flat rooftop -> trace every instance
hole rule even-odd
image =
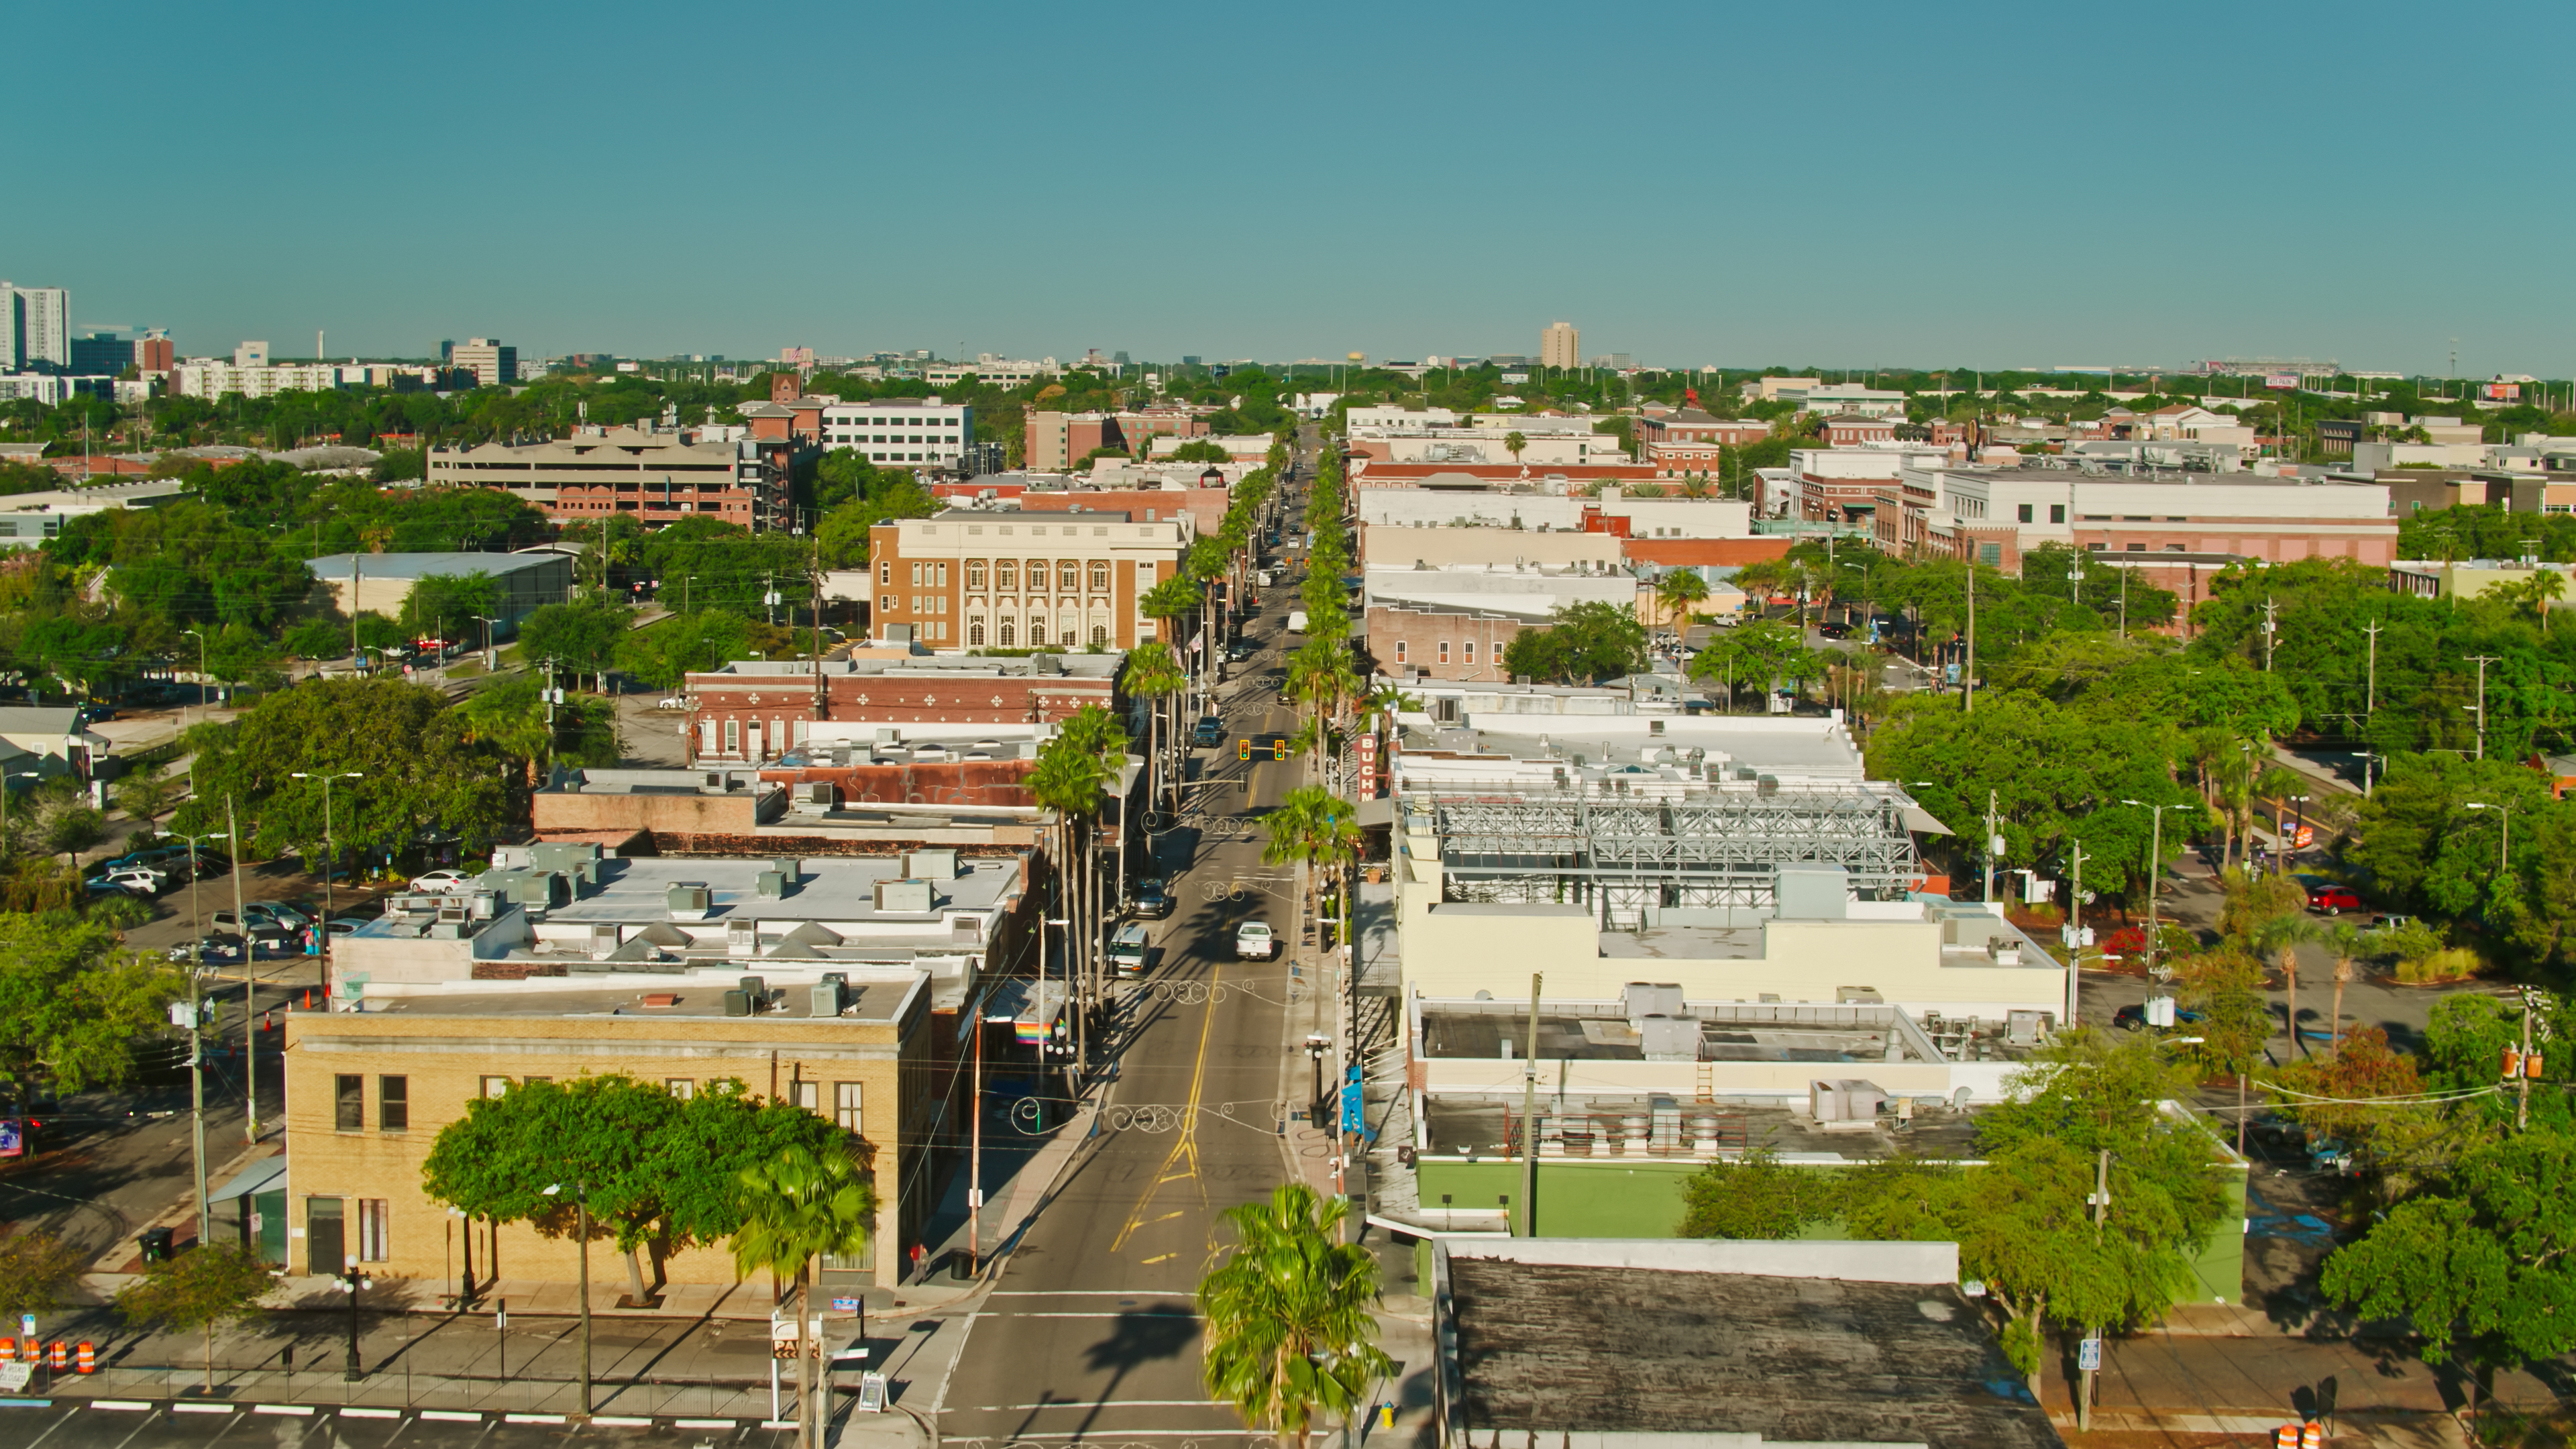
[[[1448,1262],[1463,1386],[1456,1410],[1472,1444],[1554,1441],[1559,1431],[1692,1434],[1703,1444],[1722,1434],[1759,1434],[1765,1442],[1925,1444],[1937,1449],[2040,1449],[2060,1443],[2042,1408],[2028,1401],[1974,1306],[1949,1285],[1504,1261],[1451,1255]]]
[[[1740,1011],[1719,1003],[1693,1003],[1688,1010],[1697,1020],[1697,1061],[1790,1062],[1855,1065],[1925,1060],[1920,1039],[1895,1024],[1891,1008],[1876,1005],[1756,1007]],[[1542,1003],[1537,1022],[1535,1055],[1544,1060],[1647,1061],[1644,1037],[1618,1003]],[[1518,1052],[1530,1051],[1528,1010],[1518,1003],[1426,1002],[1421,1009],[1423,1053],[1431,1058],[1500,1059],[1502,1041],[1510,1040]]]
[[[1736,1156],[1750,1146],[1766,1145],[1786,1162],[1827,1165],[1875,1161],[1900,1154],[1946,1160],[1973,1160],[1976,1156],[1974,1113],[1942,1106],[1921,1108],[1901,1130],[1893,1116],[1882,1114],[1875,1126],[1827,1130],[1812,1117],[1786,1106],[1737,1100],[1715,1103],[1664,1098],[1666,1110],[1678,1109],[1677,1132],[1670,1141],[1647,1142],[1637,1156],[1694,1160]],[[1499,1157],[1517,1152],[1519,1093],[1490,1095],[1442,1094],[1425,1098],[1423,1125],[1424,1157]],[[1567,1098],[1561,1110],[1543,1080],[1537,1106],[1546,1140],[1539,1160],[1551,1161],[1553,1141],[1566,1141],[1566,1157],[1626,1160],[1608,1155],[1609,1142],[1623,1124],[1651,1125],[1657,1100],[1649,1096],[1621,1097],[1590,1094]],[[1865,1065],[1859,1064],[1818,1076],[1820,1080],[1868,1080]],[[1714,1151],[1698,1151],[1694,1141],[1713,1139]]]
[[[761,970],[759,962],[745,962],[740,970],[698,971],[685,978],[664,978],[644,987],[557,987],[547,983],[513,983],[498,989],[391,995],[368,998],[366,1014],[448,1018],[529,1017],[592,1018],[612,1017],[726,1019],[725,995],[744,975],[762,976],[770,1006],[752,1016],[729,1018],[742,1023],[813,1020],[810,984],[820,979],[817,970],[798,973],[793,980]],[[926,974],[907,971],[898,978],[851,980],[844,989],[840,1021],[880,1025],[900,1023],[910,1001],[926,985]],[[647,1004],[668,998],[668,1005]]]
[[[713,901],[704,919],[711,922],[737,917],[791,921],[924,920],[922,913],[879,912],[873,901],[877,882],[906,879],[903,860],[895,858],[805,858],[798,882],[781,898],[759,896],[757,877],[770,868],[768,860],[676,859],[646,858],[599,862],[599,885],[568,904],[548,910],[548,923],[619,922],[669,919],[666,892],[686,882],[708,885]],[[1021,888],[1021,862],[1013,857],[962,861],[959,875],[932,880],[931,913],[997,910]]]

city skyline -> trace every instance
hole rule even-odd
[[[2519,38],[2468,66],[2424,67],[2409,12],[2364,5],[2319,28],[2290,13],[2228,13],[2224,27],[2133,24],[2113,15],[1999,4],[1934,15],[1870,10],[1847,38],[1778,13],[1646,12],[1593,47],[1539,42],[1557,17],[1531,7],[1391,15],[1324,8],[1281,37],[1263,20],[1172,8],[1102,32],[1049,10],[998,11],[972,42],[977,85],[956,92],[942,67],[867,66],[864,56],[955,51],[931,12],[821,14],[755,76],[708,78],[686,36],[699,12],[649,4],[604,17],[465,6],[426,31],[391,16],[286,4],[250,18],[164,7],[142,28],[74,8],[19,17],[30,55],[116,54],[121,87],[166,105],[86,106],[78,65],[33,72],[24,95],[37,142],[138,157],[168,145],[167,112],[225,106],[317,114],[288,160],[230,141],[135,191],[125,166],[72,169],[0,225],[0,276],[75,292],[73,321],[167,326],[190,354],[327,332],[336,354],[419,356],[443,337],[501,336],[531,355],[933,351],[1279,358],[1536,352],[1548,321],[1576,320],[1587,348],[1667,365],[2010,366],[2277,354],[2439,377],[2477,375],[2576,372],[2567,287],[2509,263],[2516,236],[2549,234],[2571,208],[2531,182],[2514,138],[2564,129],[2545,61],[2576,26],[2564,9],[2510,5],[2492,13]],[[748,229],[744,200],[774,185],[775,131],[834,161]],[[405,95],[443,98],[411,140],[388,100]],[[2396,88],[2414,120],[2355,115],[2356,99]],[[811,97],[782,127],[763,119],[776,95]],[[1509,96],[1563,99],[1528,121]],[[2258,92],[2233,76],[2274,55]]]

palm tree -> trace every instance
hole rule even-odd
[[[1315,761],[1316,778],[1323,780],[1327,766],[1325,727],[1338,719],[1345,702],[1358,696],[1366,685],[1353,668],[1347,639],[1319,634],[1292,655],[1287,666],[1287,682],[1291,693],[1308,707],[1315,729],[1311,741],[1316,746]]]
[[[1065,883],[1071,961],[1080,963],[1078,974],[1088,989],[1096,956],[1097,922],[1096,820],[1102,811],[1105,793],[1116,783],[1126,741],[1124,732],[1104,708],[1089,705],[1060,724],[1054,737],[1041,748],[1029,782],[1036,800],[1056,814],[1058,875]],[[1082,1020],[1087,1022],[1090,997],[1086,989]]]
[[[1528,443],[1527,436],[1516,430],[1507,433],[1504,444],[1517,464]]]
[[[1321,1198],[1304,1183],[1276,1188],[1269,1199],[1240,1205],[1226,1212],[1241,1240],[1226,1261],[1203,1279],[1196,1295],[1204,1329],[1204,1380],[1210,1390],[1233,1403],[1247,1424],[1273,1433],[1284,1449],[1302,1449],[1317,1411],[1349,1417],[1374,1381],[1393,1372],[1395,1364],[1376,1344],[1377,1326],[1367,1306],[1378,1297],[1379,1267],[1366,1248],[1337,1241],[1348,1204]]]
[[[1149,786],[1148,799],[1160,799],[1163,773],[1162,726],[1165,703],[1186,687],[1187,680],[1171,647],[1159,641],[1147,641],[1131,651],[1126,662],[1126,692],[1149,701],[1148,757],[1155,775]]]
[[[1695,569],[1677,568],[1668,569],[1656,583],[1655,593],[1677,627],[1688,624],[1688,605],[1708,598],[1709,591],[1704,578]]]
[[[808,1270],[817,1255],[854,1256],[864,1251],[873,1232],[879,1204],[872,1178],[851,1156],[839,1153],[816,1154],[804,1148],[793,1148],[742,1172],[738,1188],[743,1223],[731,1239],[739,1272],[767,1269],[775,1279],[792,1280],[795,1290],[799,1443],[805,1449],[822,1449],[817,1415],[813,1410],[813,1362],[821,1345],[808,1341],[809,1311]]]
[[[2566,586],[2565,576],[2554,569],[2542,566],[2526,584],[2527,596],[2537,611],[2542,633],[2547,634],[2549,615],[2553,602],[2564,595]]]
[[[2334,987],[2331,1047],[2339,1057],[2342,1032],[2342,1003],[2346,985],[2355,977],[2355,962],[2369,951],[2369,933],[2348,921],[2328,927],[2322,937],[2334,959]]]
[[[2300,944],[2318,939],[2320,931],[2316,923],[2301,914],[2282,914],[2263,922],[2253,931],[2253,941],[2258,952],[2274,957],[2285,978],[2286,1010],[2293,1052],[2299,1049],[2296,998],[2298,961],[2297,948]]]
[[[1321,786],[1309,784],[1289,791],[1263,821],[1268,836],[1260,856],[1265,865],[1297,863],[1302,867],[1301,910],[1318,917],[1320,945],[1319,875],[1324,867],[1336,867],[1356,855],[1361,835],[1355,805]],[[1298,938],[1302,940],[1302,916]]]

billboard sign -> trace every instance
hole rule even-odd
[[[2283,390],[2296,390],[2301,384],[2300,375],[2293,373],[2266,374],[2264,384],[2268,389]]]
[[[2520,400],[2521,385],[2512,383],[2488,383],[2480,386],[2480,398],[2490,401],[2516,402]]]

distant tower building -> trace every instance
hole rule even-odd
[[[0,279],[0,371],[60,373],[68,369],[70,361],[68,290],[61,288],[20,288]]]
[[[163,329],[152,329],[134,344],[136,349],[135,362],[144,373],[168,373],[175,365],[175,345]]]
[[[512,384],[517,381],[517,349],[492,339],[474,338],[464,344],[451,346],[450,360],[452,367],[471,371],[475,376],[477,386],[487,387]]]
[[[1569,323],[1560,321],[1550,325],[1542,334],[1541,362],[1544,367],[1571,369],[1581,366],[1578,328]]]

